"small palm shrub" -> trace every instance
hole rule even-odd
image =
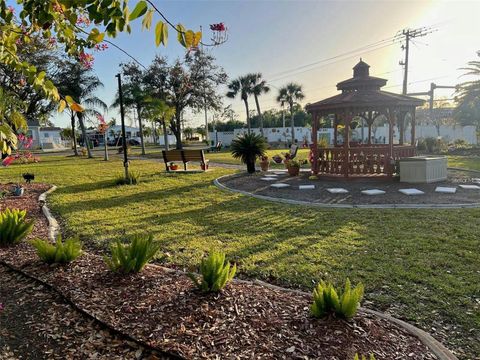
[[[128,175],[127,179],[123,174],[117,176],[115,180],[115,184],[118,185],[136,185],[140,182],[141,174],[138,172],[134,171],[130,171],[129,170]]]
[[[329,314],[334,313],[340,317],[351,318],[355,315],[360,305],[360,301],[362,300],[364,291],[363,284],[359,283],[353,290],[351,287],[351,283],[347,277],[343,293],[339,295],[332,284],[321,281],[313,291],[313,303],[311,307],[311,312],[314,317],[321,318]]]
[[[200,266],[201,281],[196,276],[190,272],[189,276],[197,287],[204,292],[217,292],[224,288],[228,282],[232,280],[236,272],[236,263],[232,266],[225,259],[225,254],[220,252],[213,252],[206,258],[202,259]]]
[[[32,241],[32,245],[36,248],[37,254],[41,260],[48,264],[58,263],[59,264],[65,264],[70,262],[74,260],[79,257],[82,253],[82,245],[78,238],[72,238],[68,239],[64,242],[62,242],[62,238],[60,234],[57,238],[55,245],[49,242],[44,240],[38,239]]]
[[[113,244],[111,246],[111,257],[104,256],[105,262],[110,269],[115,272],[129,273],[134,272],[140,272],[144,267],[156,254],[160,247],[159,245],[154,242],[152,235],[146,236],[133,236],[128,244],[121,244],[118,240]]]
[[[267,144],[263,136],[251,133],[249,134],[245,134],[234,139],[231,144],[231,153],[234,158],[239,159],[245,164],[247,165],[247,173],[255,173],[255,163],[256,159],[264,155],[267,148]]]
[[[367,360],[367,357],[364,355],[363,354],[360,359],[360,356],[357,354],[359,353],[356,353],[354,359],[355,360]],[[369,359],[370,360],[375,360],[375,358],[374,354],[370,354]]]
[[[16,244],[23,240],[28,234],[32,231],[34,222],[26,220],[26,210],[19,210],[15,209],[11,210],[7,208],[5,211],[0,212],[0,245],[2,247]]]

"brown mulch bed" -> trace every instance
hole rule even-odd
[[[478,174],[468,172],[448,170],[448,180],[430,184],[410,184],[392,180],[371,178],[367,179],[358,179],[345,180],[341,178],[337,179],[326,179],[322,177],[318,180],[308,180],[309,174],[302,172],[298,177],[291,177],[286,174],[276,176],[278,181],[268,181],[260,180],[266,173],[257,173],[253,175],[243,174],[224,178],[219,181],[230,188],[246,191],[253,194],[315,203],[355,205],[383,204],[465,204],[480,203],[480,190],[468,190],[458,187],[459,184],[472,184],[472,178],[480,178]],[[397,190],[407,188],[415,188],[425,192],[423,195],[409,196],[402,194]],[[453,194],[435,193],[436,186],[457,187],[457,192]],[[363,195],[361,190],[378,189],[386,191],[386,194],[373,196]],[[350,192],[346,194],[330,194],[326,188],[346,188]],[[290,187],[277,189],[269,186],[274,183],[283,183],[290,184]],[[314,190],[299,190],[299,185],[316,185]]]
[[[101,257],[93,254],[85,254],[72,264],[65,266],[49,266],[40,262],[31,247],[24,243],[16,247],[0,250],[0,260],[55,287],[63,296],[98,319],[118,330],[161,350],[190,359],[209,358],[342,359],[353,359],[355,352],[366,354],[374,353],[377,359],[436,359],[434,355],[415,337],[393,324],[361,311],[354,319],[348,321],[334,318],[319,320],[311,318],[309,310],[311,299],[310,295],[237,281],[231,284],[220,294],[202,294],[197,291],[188,277],[181,272],[150,265],[140,274],[124,276],[114,274],[107,269]],[[70,321],[65,330],[53,327],[52,334],[59,334],[75,324]],[[36,291],[43,293],[46,289],[35,286]],[[68,346],[70,340],[67,336],[63,346]],[[36,197],[30,199],[36,203]]]
[[[0,312],[0,359],[6,360],[27,359],[31,360],[44,359],[163,359],[160,355],[153,353],[134,343],[126,341],[99,326],[91,319],[81,314],[64,301],[56,292],[49,290],[37,282],[15,273],[0,265],[0,302],[4,305],[4,310]]]

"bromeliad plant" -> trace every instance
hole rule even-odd
[[[347,278],[344,290],[342,294],[338,294],[334,287],[331,283],[326,283],[322,280],[313,291],[313,303],[311,307],[312,315],[317,318],[322,318],[333,313],[341,317],[348,319],[354,317],[360,305],[361,300],[363,299],[364,285],[360,283],[352,290],[350,280]]]
[[[0,247],[3,247],[17,244],[25,238],[32,230],[34,225],[34,221],[26,221],[26,214],[27,214],[25,210],[19,210],[15,209],[11,210],[7,208],[5,211],[0,212]]]
[[[154,242],[152,234],[147,237],[143,236],[135,236],[131,238],[129,244],[121,244],[118,240],[113,244],[111,246],[111,257],[104,256],[105,262],[110,269],[115,272],[127,273],[140,272],[144,267],[156,254],[160,247],[159,245]]]
[[[32,244],[35,248],[40,259],[44,262],[48,264],[52,264],[56,263],[61,264],[65,264],[71,262],[77,258],[82,254],[82,245],[78,238],[72,238],[68,239],[64,242],[62,242],[62,238],[60,234],[57,238],[55,246],[48,241],[37,239],[33,240]]]
[[[212,252],[207,258],[202,259],[200,266],[201,281],[199,280],[195,274],[189,273],[188,275],[199,289],[204,292],[217,292],[224,288],[228,282],[232,280],[236,272],[236,263],[232,266],[225,259],[225,254],[220,252]]]

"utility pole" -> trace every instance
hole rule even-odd
[[[410,40],[414,39],[414,38],[426,36],[426,35],[437,30],[432,28],[423,27],[415,29],[404,29],[401,33],[396,36],[396,39],[403,37],[405,38],[405,45],[402,45],[402,49],[405,50],[405,57],[404,61],[399,62],[400,65],[404,66],[404,73],[402,93],[403,95],[407,94],[408,79],[409,59],[409,48]]]
[[[129,167],[127,151],[126,137],[125,126],[125,121],[124,117],[125,117],[123,101],[123,96],[121,80],[121,74],[117,74],[116,76],[118,79],[119,96],[120,108],[121,121],[122,137],[122,143],[124,158],[125,179],[128,181],[129,177],[129,172],[128,167]]]
[[[210,146],[209,141],[208,120],[207,104],[206,91],[206,84],[205,82],[204,91],[204,106],[205,126],[205,139],[208,145],[209,146]],[[201,50],[202,54],[204,54],[203,52],[204,50],[203,43],[201,43]],[[206,73],[205,68],[204,66],[203,71],[204,78],[206,78]],[[200,27],[200,31],[203,35],[203,29],[201,25]]]

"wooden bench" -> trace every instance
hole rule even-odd
[[[205,158],[203,150],[173,150],[167,151],[163,150],[162,153],[166,168],[166,171],[169,172],[171,171],[168,163],[173,162],[183,162],[184,166],[184,171],[187,171],[187,162],[193,161],[200,162],[203,171],[206,171],[208,167],[208,162]]]

